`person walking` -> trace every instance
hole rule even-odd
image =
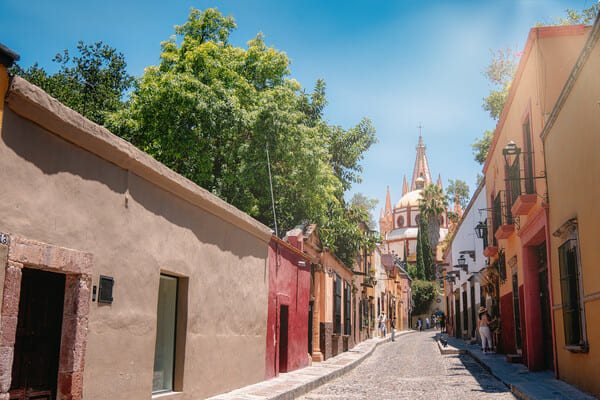
[[[384,338],[385,338],[386,332],[386,317],[385,312],[382,312],[379,317],[379,325],[381,333],[381,337]]]
[[[429,317],[426,317],[426,321],[425,319],[426,324],[426,328],[427,330],[430,329],[430,322]]]
[[[395,329],[396,321],[395,317],[392,317],[390,321],[391,337],[391,341],[394,342],[395,340]]]
[[[445,314],[442,313],[439,318],[440,318],[440,331],[443,333],[447,333],[446,331],[446,327]]]
[[[484,354],[493,353],[492,348],[492,340],[490,326],[491,321],[486,308],[482,305],[479,310],[479,318],[478,325],[479,331],[481,338],[482,351]]]

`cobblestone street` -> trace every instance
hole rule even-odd
[[[330,399],[515,399],[506,386],[491,375],[468,355],[441,355],[434,339],[435,331],[415,333],[404,336],[393,342],[379,346],[371,356],[355,369],[347,374],[299,398],[305,400]]]

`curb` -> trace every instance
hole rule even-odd
[[[450,345],[450,349],[443,349],[439,340],[435,339],[442,354],[467,354],[487,371],[491,375],[504,384],[517,399],[522,400],[538,400],[550,398],[567,398],[592,399],[589,394],[581,391],[581,390],[573,386],[574,393],[566,394],[566,397],[548,397],[549,393],[541,394],[532,393],[531,390],[522,386],[527,386],[527,382],[512,382],[512,383],[500,374],[496,372],[477,355],[469,349],[458,349]],[[561,392],[561,388],[550,388],[549,390],[559,393]],[[571,386],[559,380],[557,381],[569,386]],[[577,397],[569,397],[569,395],[574,395]]]
[[[391,333],[374,343],[369,348],[359,351],[365,351],[359,357],[339,367],[326,372],[322,375],[313,376],[305,382],[298,382],[293,375],[302,375],[302,371],[311,366],[293,371],[283,376],[279,375],[283,380],[277,383],[276,378],[260,382],[225,393],[220,394],[209,398],[209,400],[257,399],[270,400],[292,400],[313,390],[332,380],[344,375],[355,368],[374,352],[379,345],[391,342]],[[267,394],[270,384],[274,386],[282,386],[289,385],[289,388],[281,388],[282,392]],[[396,339],[414,332],[416,332],[412,330],[396,332]],[[261,395],[248,393],[249,389],[256,389]],[[356,347],[338,355],[346,354],[353,351]],[[285,382],[288,377],[291,382]],[[335,360],[334,356],[328,360]]]

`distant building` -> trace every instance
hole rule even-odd
[[[384,252],[397,254],[403,261],[405,253],[408,257],[416,253],[418,228],[418,219],[420,214],[419,201],[423,188],[433,183],[427,159],[425,152],[426,148],[420,135],[418,143],[417,152],[410,189],[404,176],[402,192],[402,197],[394,207],[392,207],[389,186],[387,190],[385,208],[381,210],[379,223],[380,233],[384,239],[382,247]],[[447,211],[441,214],[440,241],[444,239],[448,232],[448,222]],[[441,177],[438,175],[437,186],[442,188]],[[433,249],[437,244],[432,244]]]

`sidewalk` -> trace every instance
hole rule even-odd
[[[596,398],[563,381],[554,378],[554,374],[548,371],[536,372],[530,372],[524,364],[513,364],[506,361],[506,356],[501,354],[483,354],[479,345],[468,345],[465,341],[451,337],[447,337],[447,346],[445,347],[439,342],[440,334],[435,335],[441,354],[468,354],[477,361],[494,376],[508,386],[513,394],[519,399],[532,400],[592,399]]]
[[[293,399],[306,393],[346,373],[358,365],[373,352],[378,345],[391,341],[391,333],[384,338],[372,338],[360,343],[350,350],[322,362],[316,362],[311,366],[287,373],[281,373],[278,377],[209,398],[208,400],[256,400],[263,399],[276,400]],[[396,340],[405,335],[415,331],[396,332]]]

